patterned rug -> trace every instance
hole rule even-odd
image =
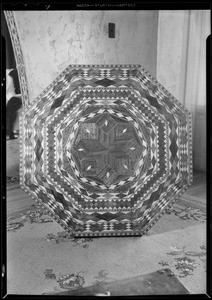
[[[34,103],[23,111],[20,124],[21,141],[21,166],[20,179],[22,187],[35,201],[47,209],[50,215],[70,234],[76,236],[144,235],[166,210],[164,209],[183,194],[192,183],[191,113],[166,90],[139,65],[71,65],[40,95],[35,99]]]
[[[188,290],[184,287],[180,281],[176,278],[174,274],[170,269],[166,268],[167,269],[161,269],[156,272],[145,275],[137,276],[132,278],[128,278],[123,280],[117,280],[113,282],[109,283],[105,283],[91,286],[86,288],[79,288],[74,290],[70,290],[55,294],[58,295],[85,296],[131,296],[152,295],[156,295],[189,294]]]
[[[138,236],[129,238],[122,237],[100,238],[74,238],[61,230],[60,226],[37,205],[33,205],[20,211],[8,215],[7,221],[7,262],[6,266],[7,274],[7,294],[24,294],[31,295],[52,294],[76,291],[81,288],[93,285],[100,287],[107,283],[132,278],[131,285],[135,283],[133,277],[148,274],[159,270],[169,268],[178,280],[188,289],[190,293],[199,294],[206,292],[206,226],[205,222],[196,219],[197,211],[193,211],[185,220],[185,208],[178,209],[174,203],[175,211],[166,213],[152,229],[143,237]],[[162,294],[166,293],[173,294],[174,290],[168,291],[162,283],[160,290]],[[152,285],[146,285],[150,292],[156,286],[152,279]],[[126,290],[122,289],[122,295],[127,296]],[[140,292],[141,296],[145,291],[144,289]]]

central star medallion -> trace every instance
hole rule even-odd
[[[81,123],[72,142],[70,151],[79,172],[83,176],[100,184],[104,184],[109,188],[111,184],[115,184],[128,178],[133,174],[138,167],[139,159],[142,153],[142,146],[140,138],[137,133],[137,132],[132,123],[113,116],[106,112],[99,116]]]

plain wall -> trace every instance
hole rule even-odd
[[[183,102],[184,95],[181,88],[184,88],[185,77],[186,55],[186,47],[188,35],[187,31],[188,23],[188,11],[184,10],[184,11],[179,10],[179,11],[172,10],[172,11],[166,10],[168,11],[159,11],[158,22],[158,31],[157,54],[157,80],[174,96],[179,100]]]
[[[210,10],[185,10],[181,11],[173,10],[166,10],[164,11],[159,11],[158,22],[157,60],[157,79],[162,85],[189,109],[192,114],[193,156],[193,164],[195,170],[206,171],[206,40],[211,31],[210,22]]]
[[[16,20],[19,36],[24,58],[30,98],[30,102],[44,90],[69,64],[140,64],[149,72],[156,77],[157,51],[158,11],[16,11],[14,15]],[[115,38],[108,38],[108,23],[115,23]]]

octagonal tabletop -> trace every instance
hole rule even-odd
[[[160,217],[167,206],[171,204],[185,192],[192,182],[192,158],[191,115],[189,111],[139,65],[70,65],[53,83],[38,96],[32,104],[23,111],[20,124],[21,138],[21,156],[20,177],[22,188],[36,201],[41,204],[68,233],[78,236],[144,235]]]

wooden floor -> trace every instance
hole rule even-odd
[[[180,200],[182,205],[187,206],[205,208],[206,206],[206,174],[201,172],[194,172],[194,178],[192,186],[188,189],[188,191],[184,194],[183,195]],[[35,204],[34,200],[33,200],[20,188],[18,184],[14,185],[11,185],[7,187],[7,212],[8,214],[12,214],[21,210],[26,209],[33,204]]]

